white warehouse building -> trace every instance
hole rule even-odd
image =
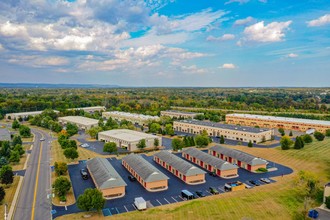
[[[126,120],[131,122],[134,124],[138,124],[144,126],[142,125],[147,125],[149,121],[159,121],[160,118],[158,116],[154,116],[139,114],[124,112],[115,111],[112,111],[108,112],[103,112],[102,115],[103,118],[109,119],[110,116],[111,118],[119,121]]]
[[[99,126],[98,125],[98,120],[85,117],[79,116],[68,116],[64,117],[59,117],[58,119],[59,123],[60,123],[65,126],[65,125],[69,123],[77,125],[79,129],[83,130],[87,130],[93,127]]]

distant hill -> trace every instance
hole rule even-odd
[[[35,83],[0,83],[0,88],[117,88],[121,87],[117,85],[109,85],[91,84],[53,84]]]

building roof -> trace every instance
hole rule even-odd
[[[124,112],[116,111],[112,111],[108,112],[103,112],[102,116],[104,114],[108,114],[112,115],[119,116],[126,118],[131,118],[143,120],[159,120],[159,117],[157,116],[153,116],[140,114]]]
[[[9,129],[4,128],[0,128],[0,141],[10,141],[11,139],[11,135],[9,131],[7,130]]]
[[[189,112],[180,111],[176,110],[165,110],[167,111],[162,111],[160,112],[176,113],[189,115],[204,114],[204,113]]]
[[[234,158],[238,160],[254,166],[255,165],[260,165],[269,163],[265,160],[254,156],[237,150],[223,147],[219,145],[217,145],[210,148],[210,150],[212,150],[230,157]]]
[[[7,113],[6,116],[10,115],[14,116],[29,115],[37,115],[42,113],[44,111],[32,111],[30,112],[25,112],[11,113]],[[58,113],[60,112],[56,110],[52,110],[56,113]]]
[[[189,147],[191,148],[185,148],[184,147],[183,152],[188,154],[204,162],[220,170],[227,170],[236,169],[239,167],[219,158],[217,158],[208,154],[193,147]]]
[[[99,132],[99,136],[100,134],[103,135],[108,136],[122,140],[130,142],[135,142],[139,141],[143,139],[152,139],[159,138],[158,136],[141,132],[136,131],[127,129],[112,129],[114,130],[102,131],[104,132]]]
[[[85,117],[79,116],[67,116],[65,117],[60,117],[57,119],[62,120],[67,121],[67,122],[80,124],[87,125],[93,125],[98,124],[98,120]]]
[[[206,172],[199,168],[195,166],[173,154],[165,150],[162,150],[154,155],[174,168],[186,176],[192,176],[200,174],[205,174]]]
[[[81,107],[66,109],[69,110],[95,110],[102,109],[106,109],[106,107],[104,106],[93,106],[91,107]]]
[[[330,121],[318,120],[307,119],[295,118],[284,117],[270,116],[259,115],[245,114],[229,114],[226,116],[233,116],[246,118],[253,119],[271,120],[274,121],[283,122],[300,123],[304,123],[308,124],[319,125],[330,126]]]
[[[103,189],[114,188],[128,185],[125,182],[113,167],[107,159],[97,157],[87,161],[87,167],[97,185],[99,189]]]
[[[269,129],[267,129],[261,128],[263,129],[251,127],[245,126],[240,126],[228,124],[217,123],[208,121],[190,120],[183,120],[178,122],[182,123],[191,124],[203,126],[218,128],[226,129],[231,130],[235,130],[243,132],[256,133],[261,133],[267,131],[269,131]]]
[[[152,182],[164,180],[170,179],[168,177],[155,167],[144,159],[142,156],[135,154],[130,154],[121,159],[124,161],[146,182]]]

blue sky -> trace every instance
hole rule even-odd
[[[123,86],[217,86],[221,87],[234,86],[330,86],[330,2],[326,0],[197,0],[81,0],[14,0],[1,0],[0,5],[0,82],[63,83],[116,84]]]

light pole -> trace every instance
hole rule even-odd
[[[8,220],[8,216],[7,211],[8,204],[6,202],[5,207],[4,220]]]

